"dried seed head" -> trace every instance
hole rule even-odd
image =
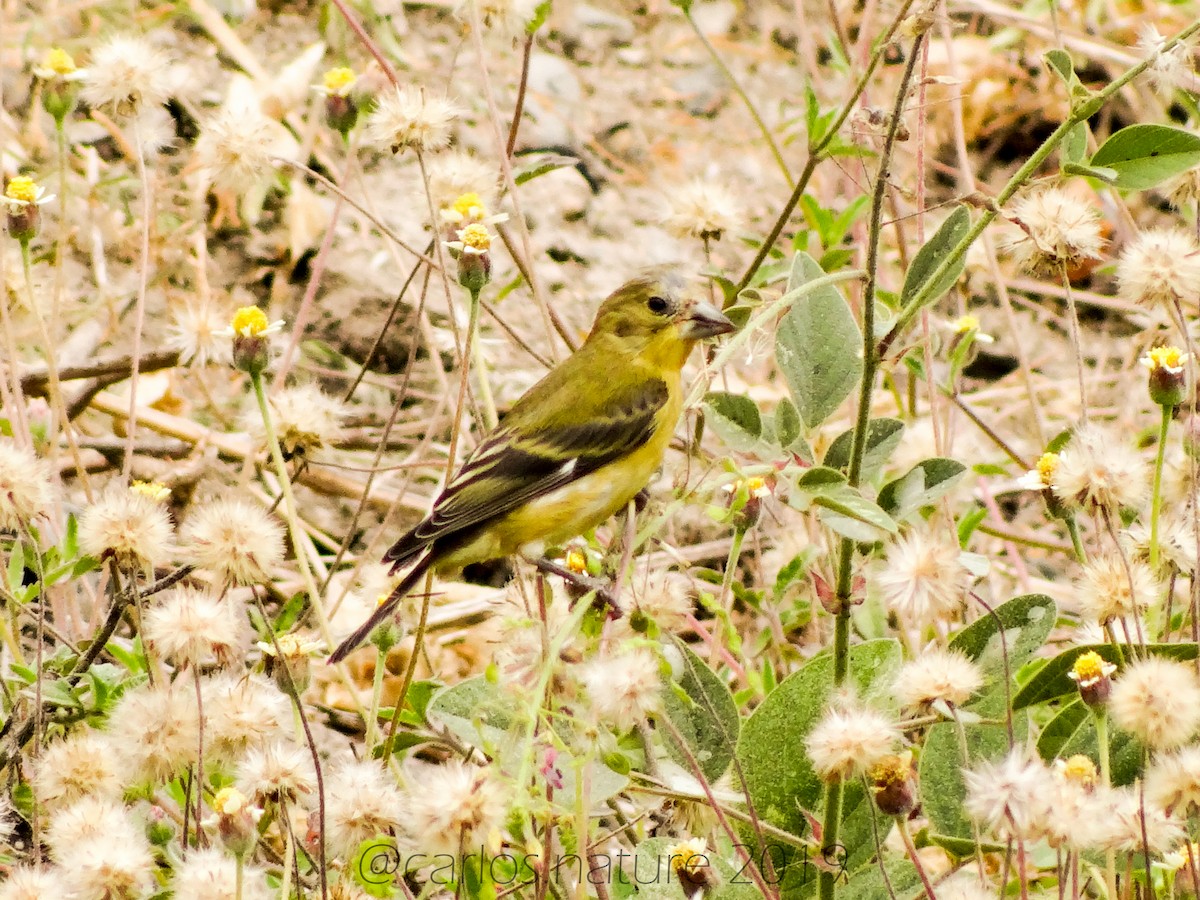
[[[1016,749],[1000,760],[980,763],[974,769],[964,772],[967,791],[965,807],[969,816],[999,836],[1024,839],[1033,836],[1048,811],[1052,788],[1050,773],[1040,761],[1028,757],[1023,750]]]
[[[309,751],[284,740],[266,742],[260,747],[251,749],[239,764],[237,772],[237,786],[258,804],[277,803],[295,804],[308,796],[316,789],[315,773]]]
[[[229,324],[229,316],[214,303],[199,301],[194,302],[190,300],[174,311],[166,342],[167,348],[179,351],[181,362],[204,366],[210,362],[227,365],[232,362],[232,345],[221,333]]]
[[[931,648],[922,652],[914,659],[904,664],[898,673],[894,684],[893,693],[900,705],[905,708],[925,706],[936,701],[942,701],[953,706],[963,706],[983,684],[982,674],[976,664],[959,651]]]
[[[167,594],[160,603],[147,612],[143,628],[147,642],[154,647],[169,661],[180,667],[228,666],[241,659],[244,651],[249,644],[250,634],[243,604],[230,597],[218,598],[203,590],[179,586]]]
[[[1059,454],[1059,461],[1052,478],[1052,492],[1062,503],[1091,512],[1117,516],[1122,507],[1139,507],[1147,491],[1146,464],[1139,454],[1096,425],[1088,424],[1077,429],[1066,448]]]
[[[128,691],[121,697],[108,720],[106,730],[109,744],[121,757],[121,763],[130,773],[131,784],[142,786],[160,786],[171,780],[190,764],[194,764],[197,751],[199,723],[195,699],[190,685],[181,684],[153,687],[147,684]]]
[[[271,391],[267,398],[275,431],[285,458],[310,455],[334,442],[340,435],[342,422],[346,414],[346,407],[340,400],[324,392],[316,384],[305,384]],[[259,443],[265,445],[265,432],[261,417],[256,410],[247,414],[248,430],[258,439]]]
[[[935,537],[925,530],[914,529],[890,548],[885,562],[875,579],[887,604],[905,624],[923,625],[956,613],[962,606],[966,592],[971,582],[971,575],[961,562],[959,546]]]
[[[215,847],[189,850],[185,859],[175,864],[171,887],[173,900],[268,900],[275,895],[268,887],[265,871],[256,865],[243,864],[239,879],[238,864],[234,857]]]
[[[1118,260],[1117,275],[1121,296],[1129,301],[1148,307],[1164,306],[1169,311],[1173,311],[1177,302],[1186,310],[1195,311],[1200,304],[1200,245],[1192,234],[1181,229],[1158,229],[1141,232],[1125,249]]]
[[[375,109],[368,118],[367,135],[370,141],[390,147],[394,154],[410,148],[419,153],[427,153],[444,149],[450,142],[452,125],[463,114],[458,105],[446,98],[433,96],[422,87],[410,85],[380,95]]]
[[[51,489],[49,469],[45,462],[26,449],[7,439],[0,439],[0,529],[19,532],[47,510],[51,501]]]
[[[205,719],[205,753],[226,761],[240,760],[251,750],[277,740],[285,739],[290,735],[293,722],[291,702],[272,683],[260,675],[235,673],[231,671],[202,680],[202,694]]]
[[[195,144],[193,160],[203,183],[217,189],[244,194],[274,175],[274,159],[287,152],[287,141],[279,134],[280,124],[268,119],[256,110],[227,108],[205,123]]]
[[[506,794],[489,768],[466,764],[456,760],[437,766],[423,767],[412,780],[421,789],[408,792],[408,814],[405,821],[405,827],[414,846],[422,852],[458,856],[462,847],[472,848],[493,845],[507,810]]]
[[[679,239],[720,240],[723,235],[740,227],[744,217],[742,205],[726,186],[716,181],[696,179],[670,192],[663,222],[668,232]]]
[[[65,739],[52,744],[43,751],[33,782],[34,793],[40,803],[52,810],[72,804],[86,796],[120,801],[127,775],[109,738],[84,727]]]
[[[661,699],[662,681],[658,658],[647,649],[634,649],[596,658],[581,666],[579,677],[592,701],[592,710],[598,721],[622,731],[632,728],[658,709]]]
[[[1156,754],[1146,771],[1145,780],[1146,803],[1170,815],[1178,813],[1182,817],[1190,816],[1200,809],[1200,747],[1192,745],[1172,753]]]
[[[190,561],[200,567],[212,572],[222,579],[241,584],[260,584],[269,582],[282,560],[284,551],[282,527],[258,505],[235,498],[224,498],[203,504],[190,515],[181,530],[181,545]]]
[[[840,703],[828,710],[806,739],[806,749],[817,775],[827,781],[862,776],[892,751],[899,738],[899,734],[893,722],[881,713],[851,701]]]
[[[1113,722],[1155,750],[1169,750],[1183,745],[1195,734],[1200,724],[1200,683],[1192,667],[1169,660],[1151,656],[1127,665],[1115,681],[1109,703],[1109,709]]]
[[[1064,269],[1070,269],[1088,260],[1099,259],[1104,240],[1102,236],[1099,215],[1092,205],[1057,189],[1048,189],[1024,197],[1012,206],[1012,217],[1022,228],[1009,242],[1009,250],[1021,266],[1035,275],[1062,275]]]
[[[329,855],[349,862],[363,841],[384,834],[394,833],[402,821],[409,821],[403,798],[388,772],[373,761],[348,760],[326,775],[326,841]]]
[[[1147,565],[1137,560],[1124,560],[1118,553],[1090,558],[1077,585],[1076,594],[1080,611],[1087,619],[1104,624],[1115,618],[1130,617],[1139,618],[1158,597],[1159,584]]]
[[[125,572],[150,572],[155,564],[165,561],[171,551],[172,524],[164,505],[142,492],[118,485],[112,485],[90,506],[85,509],[79,520],[79,544],[84,552],[98,559],[111,559]]]
[[[156,107],[166,102],[174,86],[171,57],[141,37],[118,35],[111,38],[93,53],[81,93],[83,98],[90,106],[103,108],[107,112],[123,117],[134,117],[149,108]]]

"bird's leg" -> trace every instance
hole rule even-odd
[[[580,589],[585,592],[595,592],[596,599],[607,605],[610,609],[610,616],[616,618],[622,616],[622,610],[610,588],[609,584],[603,580],[594,578],[574,572],[544,557],[526,557],[527,561],[534,565],[540,572],[556,575],[560,577],[569,584]]]

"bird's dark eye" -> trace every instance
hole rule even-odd
[[[647,302],[647,306],[650,311],[656,314],[661,315],[667,313],[670,308],[670,304],[668,300],[660,296],[655,295],[650,297]]]

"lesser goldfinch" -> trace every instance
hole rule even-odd
[[[517,554],[537,555],[597,525],[621,509],[643,488],[660,464],[682,411],[681,369],[696,341],[734,331],[731,321],[709,303],[685,297],[680,278],[656,272],[627,282],[602,303],[585,343],[516,401],[499,426],[482,440],[436,500],[429,516],[395,543],[384,555],[395,571],[412,563],[412,568],[369,619],[336,648],[329,661],[338,662],[359,645],[431,568],[440,571]]]

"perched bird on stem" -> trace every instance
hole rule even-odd
[[[341,661],[371,634],[430,569],[441,571],[516,554],[535,556],[597,525],[621,509],[644,487],[659,465],[680,417],[683,399],[679,372],[697,341],[734,331],[733,323],[709,303],[685,296],[680,278],[656,272],[627,282],[604,301],[584,344],[520,398],[496,429],[486,436],[437,498],[428,517],[396,542],[384,556],[395,570],[411,564],[412,568],[368,620],[335,650],[329,661]]]

